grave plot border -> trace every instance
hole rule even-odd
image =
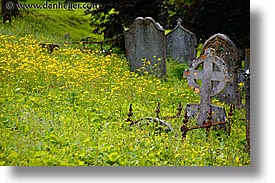
[[[164,120],[180,118],[182,117],[182,105],[180,102],[178,106],[178,111],[176,115],[172,116],[164,116],[160,118],[159,113],[160,115],[160,104],[158,101],[157,107],[155,111],[156,113],[156,117],[147,117],[133,121],[132,119],[133,115],[133,109],[132,104],[130,104],[128,113],[127,114],[127,119],[124,121],[127,122],[132,126],[139,126],[153,124],[159,125],[163,127],[164,127],[164,132],[166,133],[170,132],[174,132],[176,137],[178,137],[179,136],[176,130],[172,126],[172,125]],[[185,111],[183,119],[183,125],[179,128],[182,133],[182,139],[185,139],[188,131],[194,130],[197,129],[207,129],[205,130],[207,139],[211,130],[211,127],[215,127],[223,125],[227,125],[226,132],[229,136],[231,132],[231,127],[233,122],[232,120],[233,114],[233,110],[234,106],[230,104],[230,110],[228,114],[228,118],[224,121],[218,122],[212,122],[213,120],[212,115],[213,117],[214,112],[211,107],[207,114],[207,121],[204,123],[200,125],[192,126],[188,127],[189,118],[185,109]],[[147,121],[147,123],[141,124],[142,121]]]

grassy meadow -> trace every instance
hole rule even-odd
[[[122,55],[114,53],[106,55],[96,50],[92,51],[84,51],[62,43],[65,32],[70,32],[72,38],[78,40],[86,36],[91,36],[101,41],[102,36],[91,33],[89,25],[89,17],[84,16],[80,10],[72,12],[65,10],[30,10],[21,18],[16,19],[9,24],[1,24],[0,29],[0,132],[1,136],[0,147],[0,165],[5,166],[250,166],[250,155],[244,150],[245,138],[245,109],[235,109],[230,137],[222,131],[211,131],[207,141],[204,129],[189,131],[185,140],[181,138],[180,128],[182,124],[182,118],[167,120],[174,128],[176,132],[162,133],[156,132],[153,126],[131,126],[126,122],[129,105],[133,104],[133,121],[150,116],[154,117],[157,103],[161,103],[161,110],[160,117],[176,115],[179,102],[185,107],[187,103],[199,103],[199,96],[190,89],[186,80],[181,78],[181,73],[187,66],[168,60],[168,73],[166,79],[159,79],[149,75],[140,75],[129,71],[126,58]],[[47,50],[40,47],[39,43],[53,41],[60,43],[62,47],[50,54]],[[214,100],[215,104],[225,107],[229,112],[229,106]],[[69,21],[76,22],[84,22],[81,24],[69,23],[65,25],[62,24]],[[195,121],[191,120],[189,125],[194,125]]]

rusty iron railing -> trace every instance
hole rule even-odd
[[[217,126],[224,125],[228,124],[228,135],[230,135],[232,122],[233,110],[233,105],[230,105],[230,112],[228,114],[228,121],[220,122],[212,122],[212,116],[213,112],[211,107],[210,110],[209,110],[206,122],[200,125],[199,125],[188,127],[187,124],[189,121],[187,114],[187,110],[185,113],[183,121],[183,124],[181,128],[182,136],[182,138],[186,138],[186,136],[187,132],[196,129],[205,128],[206,130],[206,136],[209,137],[210,129],[212,127]]]
[[[206,133],[207,137],[208,137],[211,130],[211,127],[218,126],[222,126],[227,125],[227,134],[230,135],[232,123],[233,122],[232,118],[234,105],[230,105],[230,110],[228,114],[228,119],[227,121],[219,122],[214,122],[212,121],[212,117],[213,111],[212,113],[212,107],[208,113],[207,119],[203,124],[189,127],[188,126],[189,119],[188,118],[187,111],[185,111],[185,113],[183,117],[183,124],[180,129],[182,133],[182,139],[186,138],[187,132],[193,130],[198,129],[205,128]],[[145,123],[148,124],[154,122],[159,123],[159,125],[166,127],[164,132],[175,131],[174,128],[167,122],[163,120],[179,118],[181,117],[182,109],[182,105],[183,104],[179,103],[177,111],[177,114],[172,116],[165,116],[160,119],[160,111],[161,113],[160,106],[160,102],[158,102],[157,104],[156,111],[155,109],[156,116],[155,118],[151,117],[147,117],[134,121],[132,120],[133,112],[133,108],[131,103],[129,107],[129,113],[128,111],[126,122],[130,122],[130,126],[135,125],[142,121],[146,120],[150,123]]]
[[[134,121],[130,118],[133,116],[133,108],[131,103],[129,107],[129,113],[128,111],[126,122],[130,122],[130,126],[132,126],[140,123],[140,122],[145,120],[149,122],[145,124],[153,123],[157,123],[162,126],[165,127],[165,132],[173,131],[178,135],[177,133],[171,125],[167,122],[165,120],[169,119],[180,118],[182,109],[182,105],[180,102],[178,106],[178,111],[176,115],[170,116],[166,116],[162,118],[160,118],[160,102],[158,102],[157,105],[155,112],[156,113],[156,117],[147,117]]]
[[[107,50],[108,54],[110,50],[112,50],[113,47],[118,40],[119,39],[123,36],[121,35],[119,35],[113,38],[109,39],[108,39],[101,41],[94,41],[93,42],[92,37],[87,37],[83,39],[82,39],[79,41],[74,41],[67,44],[82,44],[83,48],[83,50],[86,50],[87,49],[86,45],[93,44],[101,45],[100,46],[100,51],[104,51],[103,46],[104,44],[108,44],[111,45],[109,49]]]

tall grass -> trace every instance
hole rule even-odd
[[[102,40],[102,35],[92,33],[92,29],[90,25],[90,16],[84,14],[84,10],[80,9],[73,10],[53,9],[30,9],[26,10],[20,10],[20,17],[13,18],[12,22],[4,24],[0,26],[0,34],[23,36],[31,34],[38,40],[43,37],[42,42],[49,42],[62,43],[65,41],[64,36],[69,33],[72,41],[79,41],[87,36],[92,37],[94,41]],[[24,3],[30,3],[28,1]],[[31,2],[32,3],[36,2]]]
[[[134,72],[130,72],[125,57],[114,53],[106,56],[100,52],[92,51],[84,51],[64,45],[52,54],[38,45],[42,42],[53,42],[60,43],[64,42],[64,34],[70,32],[72,40],[79,40],[87,36],[91,36],[96,40],[101,40],[102,36],[91,33],[88,16],[84,16],[82,11],[32,10],[22,12],[23,17],[6,24],[0,26],[0,132],[1,136],[0,147],[0,165],[31,166],[35,165],[88,166],[118,166],[226,166],[230,165],[237,166],[250,165],[250,154],[244,151],[245,133],[244,110],[236,110],[234,117],[230,136],[221,131],[212,131],[207,141],[204,129],[189,131],[186,140],[181,140],[180,129],[183,117],[167,121],[174,127],[175,132],[165,133],[157,133],[153,126],[131,127],[126,121],[129,105],[133,105],[133,120],[155,115],[156,103],[161,102],[161,110],[160,117],[176,115],[179,101],[184,106],[188,103],[199,103],[199,96],[192,92],[185,79],[180,78],[185,65],[168,60],[168,74],[166,79],[160,79],[147,75],[141,76]],[[228,106],[214,100],[215,104],[225,107],[228,111]],[[190,125],[195,124],[195,120],[191,120]],[[27,0],[26,3],[37,2]]]
[[[167,80],[158,79],[148,75],[141,76],[136,73],[130,72],[126,60],[115,54],[105,56],[97,52],[83,53],[80,49],[62,48],[50,54],[38,46],[38,41],[31,35],[22,37],[16,36],[6,36],[0,35],[0,131],[1,135],[0,150],[0,165],[31,166],[35,165],[98,166],[165,166],[241,166],[250,164],[250,155],[244,151],[245,135],[245,123],[241,120],[244,116],[244,111],[236,111],[230,137],[222,131],[212,131],[207,141],[204,129],[195,130],[188,132],[186,140],[182,140],[180,134],[180,128],[182,124],[182,118],[167,121],[174,127],[175,132],[165,133],[157,133],[153,126],[131,127],[126,121],[129,105],[133,103],[133,121],[148,116],[155,116],[155,109],[157,102],[161,102],[161,110],[160,117],[174,115],[177,111],[177,106],[180,101],[184,107],[188,103],[198,103],[199,97],[190,90],[185,79],[181,80],[169,72]],[[196,124],[192,120],[189,125]],[[220,104],[228,109],[226,105]]]

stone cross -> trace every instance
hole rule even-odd
[[[213,120],[217,122],[225,122],[225,110],[224,108],[212,105],[212,97],[216,95],[222,91],[226,85],[226,83],[230,81],[231,77],[229,76],[227,64],[220,58],[214,55],[215,54],[213,49],[207,49],[204,54],[198,59],[193,61],[190,68],[184,72],[184,78],[187,78],[188,83],[192,90],[201,95],[200,96],[200,104],[187,104],[186,110],[188,117],[195,117],[197,114],[197,124],[200,125],[204,123],[211,108],[214,113],[213,116]],[[202,85],[200,86],[195,80],[202,80]],[[220,83],[215,86],[213,84],[214,81],[218,81]],[[214,71],[214,66],[218,67],[219,71]],[[203,65],[203,70],[196,69]]]
[[[238,104],[240,100],[240,97],[238,91],[238,79],[237,68],[239,64],[238,53],[237,47],[234,43],[228,36],[224,34],[219,33],[210,37],[204,44],[202,48],[202,54],[207,49],[211,48],[215,49],[215,55],[219,57],[224,60],[228,67],[228,71],[232,78],[232,81],[228,83],[224,90],[215,97],[215,98],[220,99],[218,100],[227,104]],[[217,85],[219,83],[215,82],[214,81],[214,85]],[[218,68],[214,67],[215,70],[218,70]]]
[[[126,57],[130,67],[130,71],[138,71],[142,73],[146,71],[150,74],[153,74],[159,77],[163,77],[166,73],[166,60],[165,41],[165,37],[164,30],[159,23],[155,22],[153,18],[149,17],[144,18],[142,17],[137,17],[129,29],[124,32],[125,37],[125,41]]]
[[[192,61],[192,60],[196,58],[196,49],[197,41],[196,37],[193,33],[186,29],[181,25],[182,20],[179,18],[177,21],[177,26],[170,32],[166,35],[166,47],[167,57],[170,57],[180,63],[186,63],[189,65]]]

